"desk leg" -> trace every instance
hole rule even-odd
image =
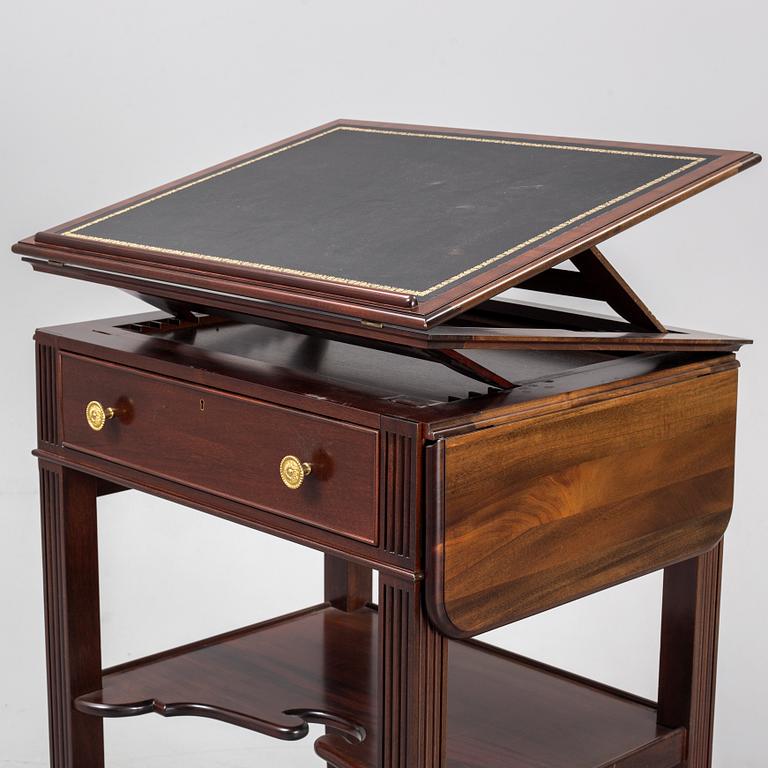
[[[429,622],[424,608],[421,582],[400,580],[380,573],[379,594],[380,648],[379,653],[379,719],[381,738],[381,768],[444,768],[446,761],[445,741],[447,640]]]
[[[688,731],[686,768],[710,768],[712,761],[712,747],[720,593],[723,545],[721,541],[714,549],[700,556],[667,568],[664,573],[664,580],[659,695],[659,723],[668,727],[686,727]]]
[[[372,596],[372,573],[371,569],[326,553],[324,561],[324,590],[325,600],[337,609],[347,612],[352,612],[358,610],[371,602]],[[333,665],[338,663],[338,658],[330,658],[327,663]],[[326,733],[333,734],[334,728],[326,727]],[[331,764],[327,763],[328,768],[334,768]]]
[[[49,737],[52,768],[102,768],[104,764],[102,720],[75,712],[72,702],[79,695],[101,687],[101,671],[96,514],[97,482],[95,478],[62,467],[40,462],[40,475],[45,601],[49,715]]]
[[[347,561],[341,558],[325,554],[325,600],[337,609],[349,612],[357,610],[370,603],[372,598],[372,572],[370,568]]]

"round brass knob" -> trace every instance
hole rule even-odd
[[[99,401],[92,401],[87,404],[85,411],[86,419],[89,427],[95,431],[100,431],[105,425],[106,421],[113,418],[116,414],[116,410],[111,407],[105,408]]]
[[[300,488],[304,480],[311,472],[311,464],[306,462],[302,462],[296,457],[292,455],[287,455],[281,460],[279,470],[282,482],[289,488],[294,490]]]

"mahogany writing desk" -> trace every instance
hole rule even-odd
[[[212,717],[282,739],[302,738],[312,722],[327,726],[314,746],[319,757],[335,768],[703,768],[710,765],[722,538],[731,513],[738,339],[663,326],[596,248],[612,234],[758,161],[752,153],[620,144],[342,121],[333,123],[19,242],[15,247],[36,269],[123,288],[144,298],[159,311],[37,331],[38,437],[43,523],[52,766],[56,768],[99,768],[104,762],[101,718],[155,713]],[[101,666],[96,531],[97,498],[127,488],[138,489],[326,552],[324,604],[106,670]],[[483,632],[663,567],[665,571],[658,703],[649,701],[473,641]],[[607,316],[494,297],[513,286],[535,293],[574,296],[605,302],[616,314]],[[371,569],[379,571],[378,601],[371,595]]]

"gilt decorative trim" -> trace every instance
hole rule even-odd
[[[705,156],[670,154],[623,149],[508,139],[386,129],[342,125],[321,132],[180,185],[146,199],[78,225],[62,233],[63,235],[105,244],[153,250],[159,253],[204,259],[210,261],[253,268],[276,273],[308,278],[364,288],[384,290],[415,297],[425,297],[443,288],[491,265],[566,228],[691,169],[709,158]],[[386,285],[339,276],[203,253],[84,234],[83,230],[102,222],[192,187],[337,132],[368,133],[426,139],[506,145],[530,148],[688,161],[686,164],[601,203],[504,250],[425,289]]]

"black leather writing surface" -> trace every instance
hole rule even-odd
[[[68,230],[65,234],[107,244],[127,245],[215,261],[235,263],[355,285],[382,288],[428,297],[549,239],[712,160],[712,156],[648,150],[596,147],[565,143],[446,135],[345,126],[338,126],[305,139]]]

